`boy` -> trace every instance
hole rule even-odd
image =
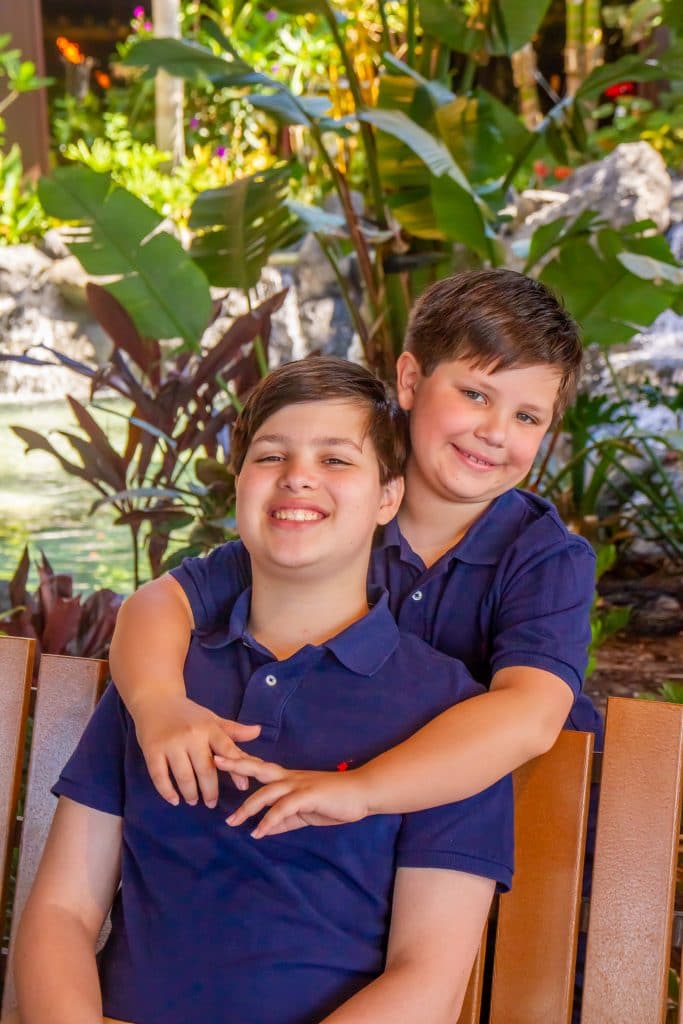
[[[384,815],[332,830],[311,829],[258,844],[245,829],[225,829],[223,816],[238,806],[240,793],[223,776],[217,807],[169,807],[154,791],[128,715],[113,686],[105,694],[55,789],[60,799],[48,844],[20,929],[16,971],[21,1024],[91,1024],[103,1015],[138,1024],[186,1024],[221,1021],[237,1024],[411,1024],[420,1016],[433,1024],[446,1024],[457,1017],[496,881],[506,888],[511,877],[511,792],[509,779],[458,805],[406,816]],[[384,387],[366,371],[341,360],[324,358],[283,366],[259,384],[237,422],[233,444],[239,530],[251,559],[253,585],[239,596],[229,616],[208,636],[193,639],[184,669],[188,694],[218,715],[261,723],[258,752],[286,763],[331,771],[346,758],[360,764],[400,740],[440,710],[478,690],[462,665],[434,651],[414,636],[400,636],[383,592],[365,589],[374,527],[393,518],[402,494],[402,443]],[[94,948],[100,928],[121,877],[112,912],[112,930],[96,970]],[[430,688],[419,685],[420,672],[430,674]]]
[[[396,520],[386,525],[372,552],[369,580],[388,588],[392,611],[401,629],[413,632],[444,653],[462,660],[488,693],[445,712],[408,741],[359,770],[330,777],[278,771],[241,756],[233,741],[249,739],[242,729],[194,707],[182,694],[181,669],[191,628],[208,629],[249,578],[249,560],[240,542],[221,546],[205,559],[188,560],[175,572],[145,586],[122,606],[111,653],[118,686],[131,711],[156,789],[172,802],[178,799],[168,771],[186,800],[214,803],[217,786],[212,751],[220,767],[268,782],[232,821],[269,803],[275,804],[256,829],[259,836],[308,823],[351,821],[373,813],[409,812],[468,797],[552,746],[562,726],[601,732],[600,717],[581,690],[590,637],[589,614],[594,588],[594,555],[586,540],[569,534],[551,504],[515,488],[528,474],[544,435],[575,394],[583,353],[576,324],[543,284],[501,268],[461,274],[433,285],[416,304],[409,323],[405,349],[396,366],[399,404],[409,413],[411,446],[406,475],[406,495]]]

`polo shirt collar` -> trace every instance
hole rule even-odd
[[[478,520],[468,529],[464,537],[440,559],[450,563],[454,558],[473,565],[495,565],[518,534],[519,526],[515,507],[519,501],[516,493],[513,489],[497,497]],[[414,563],[418,558],[401,532],[398,523],[398,518],[394,518],[383,530],[376,543],[376,548],[383,549],[393,547],[398,548],[401,560]]]
[[[344,667],[357,674],[370,677],[376,673],[394,652],[399,642],[399,630],[389,608],[387,592],[382,587],[370,586],[368,590],[369,613],[320,646],[328,649]],[[227,646],[237,641],[241,641],[252,647],[260,648],[247,629],[251,597],[251,588],[246,588],[235,601],[228,624],[205,634],[197,634],[197,638],[204,647],[215,649]]]

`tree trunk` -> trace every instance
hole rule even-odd
[[[520,114],[527,129],[534,130],[542,119],[539,101],[536,78],[537,64],[536,54],[532,43],[528,42],[511,56],[512,71],[514,84],[518,90]]]
[[[184,127],[183,120],[184,92],[182,79],[173,77],[160,70],[156,77],[155,89],[156,105],[156,143],[158,148],[170,153],[172,165],[177,165],[185,156]],[[152,0],[152,15],[155,37],[180,38],[180,0]]]
[[[600,0],[584,0],[583,7],[583,51],[584,63],[583,74],[585,78],[592,70],[603,62],[603,38],[601,22],[601,5]]]

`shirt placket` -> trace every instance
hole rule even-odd
[[[238,720],[261,725],[260,739],[272,741],[279,737],[286,705],[300,685],[305,675],[312,667],[319,653],[312,650],[300,652],[295,658],[284,661],[267,661],[256,668],[247,681]]]

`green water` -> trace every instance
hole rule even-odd
[[[24,547],[28,543],[32,562],[30,581],[34,586],[38,579],[35,565],[42,549],[55,571],[73,575],[75,591],[84,593],[106,586],[126,594],[133,586],[132,553],[128,528],[113,525],[115,513],[105,507],[89,517],[89,508],[98,494],[84,482],[68,475],[49,453],[40,451],[25,453],[23,444],[10,428],[12,424],[28,427],[46,436],[62,454],[78,463],[68,443],[58,435],[58,430],[75,430],[71,412],[65,402],[0,404],[0,579],[11,579]],[[115,446],[119,446],[127,424],[119,416],[94,413]]]

